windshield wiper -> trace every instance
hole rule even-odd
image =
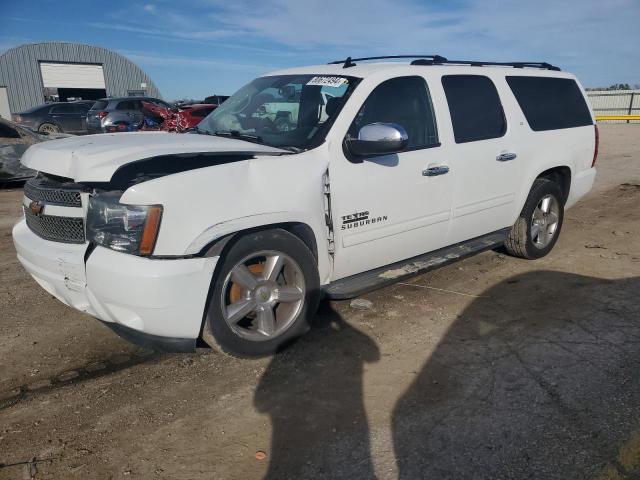
[[[303,150],[296,147],[284,146],[275,146],[267,144],[263,141],[262,137],[254,134],[242,133],[237,130],[220,130],[208,134],[212,135],[235,138],[272,147],[275,148],[288,151],[294,153],[298,153]]]
[[[203,135],[212,135],[211,133],[205,130],[200,128],[199,126],[195,126],[185,130],[185,133],[195,133]]]
[[[218,130],[213,133],[213,135],[228,137],[237,138],[249,141],[252,141],[256,143],[263,143],[263,139],[260,136],[252,134],[242,133],[237,130]]]

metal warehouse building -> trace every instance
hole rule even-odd
[[[17,113],[47,101],[63,101],[77,99],[91,100],[109,96],[147,95],[154,97],[161,97],[157,87],[147,75],[136,65],[125,57],[104,48],[80,44],[61,42],[48,42],[18,46],[0,54],[0,116],[10,119],[10,114]]]

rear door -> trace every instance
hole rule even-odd
[[[407,130],[409,141],[408,149],[400,153],[353,159],[340,143],[332,145],[331,160],[329,170],[335,247],[334,260],[334,280],[412,257],[444,246],[449,221],[453,180],[448,171],[447,159],[440,145],[432,98],[425,78],[421,76],[405,76],[383,81],[372,89],[348,129],[347,135],[357,137],[359,129],[368,124],[377,122],[394,123]],[[426,170],[439,168],[439,174],[428,176]]]
[[[141,124],[144,118],[142,111],[142,103],[138,100],[124,100],[120,101],[116,107],[117,118],[122,120],[130,124],[138,125]]]
[[[62,131],[66,133],[76,133],[83,130],[83,121],[80,110],[77,106],[69,104],[62,104],[58,105],[54,105],[51,109],[49,113],[54,123],[61,127]]]
[[[102,100],[96,101],[88,112],[86,117],[87,127],[93,131],[98,131],[101,127],[101,120],[102,116],[106,115],[105,111],[108,105],[108,101]]]
[[[76,117],[78,120],[78,130],[76,130],[76,133],[85,133],[87,130],[87,116],[88,112],[91,107],[91,105],[79,103],[74,105],[73,106]]]
[[[452,170],[455,174],[451,228],[448,237],[448,243],[453,244],[489,233],[511,225],[513,221],[513,211],[523,172],[519,154],[517,136],[509,127],[495,80],[485,75],[456,75],[442,75],[442,83],[448,106],[453,131],[454,141],[448,150]]]

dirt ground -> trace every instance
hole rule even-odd
[[[129,345],[97,321],[66,307],[41,290],[17,263],[9,230],[20,214],[21,190],[0,190],[0,479],[175,479],[338,479],[450,479],[605,479],[640,478],[640,125],[603,125],[598,178],[593,192],[567,213],[560,241],[547,258],[525,262],[492,251],[365,296],[374,304],[369,310],[356,310],[347,302],[324,303],[311,333],[278,356],[257,360],[239,360],[203,350],[193,354],[154,354]]]

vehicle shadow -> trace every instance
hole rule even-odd
[[[542,271],[518,275],[491,288],[471,304],[454,323],[407,391],[402,395],[394,408],[392,426],[395,452],[400,479],[525,479],[640,478],[640,444],[640,277],[612,281],[557,272]]]
[[[256,409],[271,416],[272,436],[267,479],[310,479],[314,478],[347,479],[366,479],[375,477],[370,455],[369,432],[363,401],[363,368],[365,363],[379,361],[378,347],[369,337],[350,326],[326,302],[321,305],[311,333],[290,348],[274,356],[257,387],[254,400]]]

